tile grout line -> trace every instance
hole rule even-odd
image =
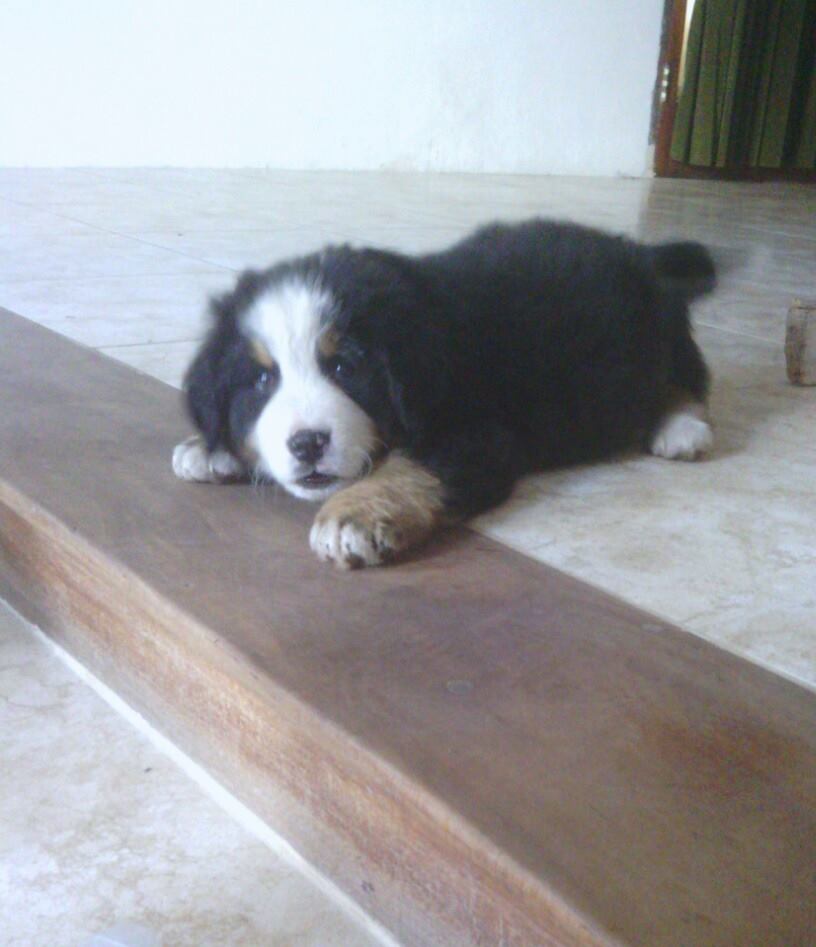
[[[155,346],[177,345],[197,343],[201,341],[203,333],[201,335],[189,338],[167,340],[111,344],[95,345],[89,346],[98,351],[107,352],[113,350],[126,349],[138,347]]]
[[[172,256],[191,260],[211,266],[215,266],[219,272],[226,272],[233,273],[237,272],[234,268],[229,267],[170,248],[141,239],[135,236],[100,226],[70,215],[56,212],[51,209],[54,205],[50,205],[48,209],[38,204],[11,199],[5,197],[1,199],[18,206],[44,212],[60,219],[79,224],[92,230],[110,236],[114,236],[140,244],[159,249]]]
[[[182,278],[194,276],[207,276],[224,275],[224,268],[182,272],[145,272],[100,274],[73,276],[60,276],[36,278],[11,278],[0,276],[0,286],[16,286],[34,284],[51,284],[64,282],[68,283],[98,280],[116,280],[137,279],[144,280],[154,278]],[[231,273],[236,271],[225,271]]]
[[[561,564],[549,561],[545,556],[541,555],[553,542],[548,541],[532,547],[517,545],[493,534],[489,528],[470,525],[468,528],[493,541],[509,547],[535,561],[540,562],[569,576],[585,581],[609,595],[621,600],[633,608],[654,616],[656,626],[663,625],[672,626],[706,643],[759,667],[768,672],[791,682],[811,692],[816,693],[816,683],[790,671],[782,669],[705,633],[702,629],[698,631],[688,626],[686,622],[701,617],[700,613],[695,613],[687,618],[677,619],[653,612],[649,606],[623,595],[617,590],[596,578],[589,580],[582,577],[581,573],[568,570]]]
[[[782,345],[783,340],[778,341],[770,339],[747,332],[715,324],[699,319],[693,319],[692,322],[693,327],[703,327],[731,335],[735,335],[744,338],[763,343],[768,346],[776,348]]]

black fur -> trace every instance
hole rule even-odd
[[[333,318],[341,340],[340,355],[353,370],[338,373],[336,381],[373,418],[389,448],[401,448],[442,479],[449,513],[455,517],[475,514],[503,501],[523,473],[608,456],[625,449],[644,446],[678,390],[701,402],[707,395],[707,370],[689,329],[688,302],[715,286],[714,266],[706,249],[697,243],[680,243],[651,247],[575,225],[535,220],[517,225],[489,225],[444,252],[417,257],[342,246],[242,277],[233,293],[215,302],[216,324],[186,378],[189,410],[211,449],[221,446],[240,454],[240,441],[269,395],[257,390],[258,367],[250,360],[240,329],[240,316],[261,291],[291,276],[320,280],[338,304]]]

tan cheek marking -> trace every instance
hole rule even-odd
[[[259,459],[259,453],[256,446],[255,437],[255,428],[254,425],[247,438],[238,448],[240,456],[247,466],[254,467]]]
[[[269,351],[263,343],[256,339],[252,339],[250,343],[250,352],[253,359],[263,366],[268,368],[274,366],[274,361]]]
[[[335,355],[339,347],[340,337],[337,331],[330,327],[320,333],[318,340],[318,348],[319,352],[325,359]]]
[[[418,463],[399,453],[392,453],[370,476],[338,492],[328,499],[316,517],[313,538],[323,537],[326,545],[324,558],[330,558],[342,567],[349,568],[380,563],[424,541],[443,522],[444,492],[442,484],[436,476]]]

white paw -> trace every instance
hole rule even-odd
[[[371,520],[364,516],[358,518],[353,516],[341,518],[330,515],[318,514],[310,533],[310,546],[321,560],[332,562],[341,568],[348,569],[379,565],[393,558],[398,549],[398,538],[393,526],[387,522]]]
[[[654,455],[669,459],[693,460],[711,449],[713,442],[713,433],[709,423],[690,413],[678,412],[669,415],[663,420],[651,444],[651,451]]]
[[[172,457],[172,467],[176,476],[185,481],[219,483],[240,478],[245,473],[243,464],[228,452],[219,450],[209,453],[201,439],[195,436],[175,446]]]

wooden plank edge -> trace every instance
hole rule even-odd
[[[419,947],[461,947],[465,944],[528,947],[615,947],[621,942],[598,929],[537,877],[513,860],[449,807],[290,693],[266,680],[214,630],[180,610],[116,561],[96,551],[82,538],[0,477],[0,594],[210,773],[403,944]]]

